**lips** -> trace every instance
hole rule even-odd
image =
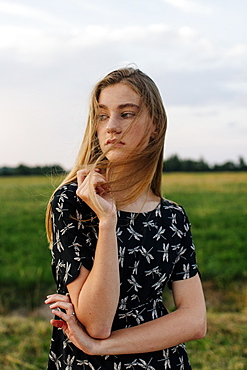
[[[125,145],[121,140],[119,143],[117,139],[108,139],[106,142],[105,146],[106,144],[106,146],[111,145],[115,147],[119,147]],[[118,143],[115,145],[113,144]]]

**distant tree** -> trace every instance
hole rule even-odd
[[[244,160],[243,157],[239,157],[238,163],[234,163],[233,161],[228,161],[222,164],[216,164],[212,166],[208,165],[202,158],[199,160],[186,159],[182,159],[177,155],[173,155],[163,161],[163,172],[197,172],[220,171],[247,171],[247,165]]]
[[[9,167],[5,167],[7,166],[3,167],[0,169],[0,176],[9,176],[13,175],[13,169]]]
[[[182,167],[182,163],[180,159],[177,155],[173,155],[163,162],[163,172],[168,172],[172,171],[177,172],[178,170],[178,172],[183,170]]]
[[[200,171],[210,171],[210,166],[205,162],[203,158],[202,158],[198,161],[194,162],[194,166],[195,170]]]
[[[41,169],[42,174],[51,175],[51,174],[54,175],[59,175],[65,173],[65,170],[59,165],[55,165],[51,166],[46,166],[42,168]]]
[[[214,165],[213,170],[216,171],[236,171],[236,166],[233,162],[229,161],[221,165]]]
[[[23,164],[20,164],[20,165],[14,168],[8,167],[4,167],[0,168],[0,176],[20,176],[41,175],[54,175],[65,174],[66,171],[59,165],[55,164],[56,165],[47,166],[43,166],[29,167]]]
[[[31,168],[22,164],[20,164],[15,170],[15,175],[31,175]]]
[[[172,155],[172,156],[165,160],[163,164],[163,172],[168,172],[172,171],[177,172],[183,171],[184,172],[190,172],[205,171],[209,171],[210,169],[209,165],[202,159],[198,161],[193,160],[189,159],[183,159],[185,160],[180,159],[177,155]]]
[[[247,164],[245,162],[244,158],[240,156],[239,159],[238,167],[240,169],[238,170],[245,171],[247,170]]]

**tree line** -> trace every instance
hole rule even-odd
[[[57,175],[62,174],[67,172],[59,165],[52,165],[40,166],[30,167],[26,165],[22,164],[21,164],[16,167],[7,167],[7,166],[0,168],[0,176],[17,176],[44,175],[52,175],[50,174]]]
[[[177,155],[172,155],[163,162],[163,172],[205,172],[238,171],[247,171],[247,165],[243,157],[239,157],[238,162],[229,161],[219,164],[210,165],[203,159],[198,160],[186,159],[182,159]],[[19,176],[42,175],[56,175],[65,174],[66,170],[62,166],[55,164],[56,165],[36,166],[32,167],[22,164],[21,164],[16,167],[7,167],[7,166],[0,168],[0,176]]]
[[[182,159],[177,155],[173,155],[166,159],[163,163],[163,172],[210,172],[233,171],[247,171],[247,165],[243,157],[239,157],[238,162],[229,161],[219,164],[210,165],[203,159],[198,160],[186,159]]]

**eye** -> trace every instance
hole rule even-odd
[[[99,114],[98,116],[98,120],[101,121],[103,121],[107,119],[109,117],[105,114]]]
[[[135,113],[131,112],[123,112],[122,114],[121,112],[121,117],[125,119],[132,118],[135,116]]]

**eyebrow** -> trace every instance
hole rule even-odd
[[[135,108],[140,109],[140,106],[132,103],[127,103],[125,104],[121,104],[116,108],[121,109],[122,109],[126,108],[131,107]],[[107,109],[107,106],[103,105],[104,104],[100,104],[99,103],[98,108]]]

